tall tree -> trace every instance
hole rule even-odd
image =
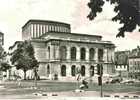
[[[126,35],[123,33],[127,32],[131,32],[137,27],[135,26],[140,26],[140,1],[138,0],[90,0],[88,4],[88,6],[91,10],[88,16],[87,16],[90,20],[94,20],[94,19],[97,15],[97,13],[101,13],[102,11],[103,6],[105,2],[110,2],[110,4],[115,4],[114,11],[118,14],[112,18],[112,21],[119,21],[120,24],[123,24],[123,26],[119,28],[119,33],[115,36],[118,37],[123,37]],[[139,30],[140,32],[140,27]]]
[[[22,69],[24,72],[24,78],[26,81],[26,71],[30,69],[33,69],[34,67],[38,67],[38,61],[35,59],[34,54],[34,49],[30,41],[18,41],[16,42],[15,42],[13,46],[9,47],[10,50],[14,50],[9,54],[11,55],[11,59],[10,59],[13,65],[15,65],[17,69]]]
[[[1,44],[0,47],[0,59],[2,63],[3,59],[7,56],[7,54],[4,50]]]

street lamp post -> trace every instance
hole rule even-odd
[[[102,64],[104,63],[102,62],[100,62],[97,67],[97,71],[99,72],[97,72],[99,76],[98,79],[98,83],[100,87],[100,96],[103,97],[103,93],[102,80],[103,68]]]
[[[102,76],[100,76],[101,78],[101,95],[100,93],[101,97],[103,97],[103,93],[102,82]]]
[[[35,88],[37,88],[37,69],[38,68],[34,67],[34,78]]]

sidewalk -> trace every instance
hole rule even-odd
[[[43,95],[46,96],[52,96],[67,97],[100,97],[100,92],[94,91],[89,91],[79,92],[71,91],[68,91],[64,92],[46,92],[38,93]],[[127,97],[130,98],[128,97],[134,98],[132,97],[140,98],[140,95],[132,93],[115,93],[103,92],[103,97],[115,97],[122,98]]]

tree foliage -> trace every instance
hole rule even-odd
[[[0,44],[0,60],[2,61],[4,58],[5,56],[6,58],[7,54],[4,50],[2,46]]]
[[[106,2],[110,2],[110,4],[115,4],[114,11],[118,14],[112,18],[112,21],[119,21],[120,24],[123,24],[123,26],[119,28],[119,33],[115,36],[118,37],[123,37],[126,35],[123,33],[127,32],[131,32],[135,29],[137,25],[140,26],[140,1],[138,0],[90,0],[90,3],[89,1],[88,6],[91,10],[88,16],[86,16],[90,19],[88,20],[94,20],[94,19],[97,15],[97,13],[101,13],[103,8],[104,3]],[[140,29],[139,30],[140,32]]]
[[[1,71],[5,71],[5,72],[12,67],[13,66],[11,66],[7,63],[6,62],[2,62],[0,68]]]
[[[24,79],[26,79],[26,71],[30,69],[33,69],[34,67],[38,67],[38,63],[34,56],[34,49],[30,41],[19,41],[15,42],[13,46],[9,47],[10,50],[14,50],[9,54],[11,55],[11,59],[10,59],[13,65],[15,65],[17,69],[22,69],[24,72]]]
[[[0,47],[0,71],[5,71],[5,72],[9,69],[12,67],[6,62],[6,58],[7,54],[4,50],[1,44]]]

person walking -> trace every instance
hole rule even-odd
[[[88,82],[84,80],[82,80],[82,84],[80,85],[80,89],[86,89],[84,88],[88,89]]]

